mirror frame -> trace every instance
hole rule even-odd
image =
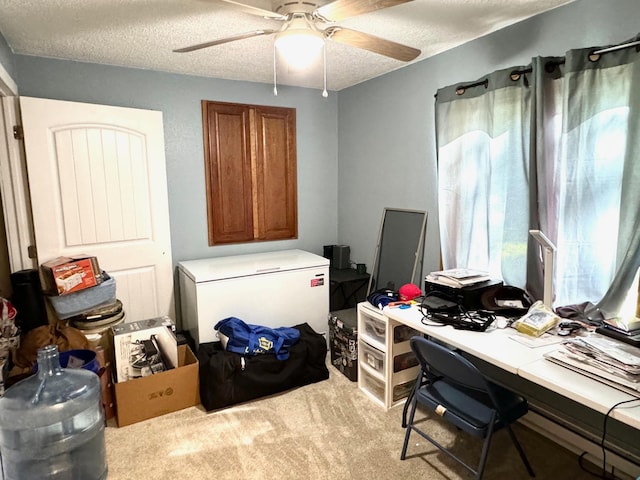
[[[385,207],[383,210],[382,219],[380,225],[372,267],[367,290],[367,296],[372,292],[373,285],[377,283],[377,279],[381,262],[380,259],[382,243],[384,236],[384,229],[388,214],[394,212],[407,213],[421,215],[422,217],[420,231],[416,249],[414,253],[414,260],[411,277],[406,283],[413,283],[419,286],[422,291],[422,286],[416,283],[416,273],[419,265],[422,270],[424,255],[424,243],[426,232],[428,213],[423,210],[403,209],[397,208]],[[381,288],[377,284],[375,290]]]

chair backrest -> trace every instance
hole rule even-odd
[[[488,393],[490,393],[490,388],[483,374],[467,359],[460,354],[435,342],[419,336],[415,336],[410,339],[410,345],[424,372],[437,376],[443,377],[448,381],[464,387]]]

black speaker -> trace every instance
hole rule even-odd
[[[338,269],[345,269],[350,268],[350,247],[346,245],[324,245],[323,248],[323,257],[324,257],[330,260],[330,267]]]
[[[333,250],[332,263],[331,267],[338,269],[346,269],[350,268],[350,247],[345,245],[334,245]]]

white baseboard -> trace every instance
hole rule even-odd
[[[533,411],[529,411],[526,416],[519,420],[522,424],[548,438],[563,447],[578,455],[587,452],[584,459],[594,464],[597,468],[601,468],[603,457],[602,450],[600,445]],[[607,449],[606,450],[606,464],[608,472],[615,472],[616,478],[634,480],[640,478],[640,466],[630,461]]]

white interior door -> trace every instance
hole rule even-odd
[[[172,261],[171,256],[162,112],[25,97],[20,100],[38,262],[42,263],[56,257],[83,254],[96,256],[102,269],[115,278],[118,297],[123,303],[128,322],[163,315],[174,317]]]

